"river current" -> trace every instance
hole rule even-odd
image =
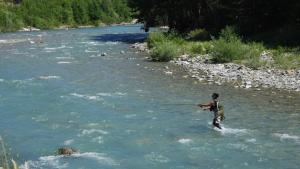
[[[237,89],[228,85],[221,86],[197,81],[191,78],[185,78],[187,73],[179,67],[168,63],[149,62],[144,58],[148,55],[137,53],[129,47],[132,43],[142,41],[147,35],[140,30],[140,25],[128,25],[97,28],[10,33],[0,34],[0,133],[11,155],[23,169],[137,169],[286,169],[299,169],[300,163],[300,93],[268,89],[258,90],[244,89]],[[222,123],[224,129],[218,132],[212,128],[211,123],[213,116],[211,112],[201,110],[194,105],[203,102],[209,101],[213,92],[218,92],[225,109],[226,120]],[[59,147],[71,147],[80,151],[72,156],[59,156],[55,153]]]

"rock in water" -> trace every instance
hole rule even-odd
[[[64,147],[63,148],[59,148],[58,151],[58,155],[68,155],[69,156],[77,152],[78,151],[72,148]]]

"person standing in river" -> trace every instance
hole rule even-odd
[[[222,107],[219,103],[218,97],[219,99],[219,94],[217,93],[213,93],[212,96],[212,101],[208,102],[209,103],[199,104],[198,106],[205,110],[209,110],[213,112],[214,113],[213,126],[218,127],[216,128],[222,129],[220,124],[225,118],[224,114],[224,110],[223,105]]]

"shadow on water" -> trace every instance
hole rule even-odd
[[[93,36],[92,35],[91,40],[95,41],[110,42],[122,42],[131,44],[139,42],[142,42],[147,38],[148,34],[149,33],[124,33],[122,34],[105,34],[98,36]]]

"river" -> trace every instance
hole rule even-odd
[[[4,139],[11,155],[23,169],[58,169],[63,168],[74,169],[203,169],[298,169],[300,165],[300,93],[267,89],[259,91],[248,89],[237,89],[228,85],[220,86],[197,81],[191,78],[185,78],[186,73],[179,67],[168,63],[149,62],[145,58],[146,54],[138,54],[128,46],[133,43],[143,40],[147,35],[139,29],[140,25],[128,25],[97,28],[10,33],[0,34],[0,46],[0,133]],[[226,119],[223,123],[224,130],[220,132],[211,127],[212,113],[201,110],[194,105],[201,102],[209,101],[213,92],[220,92],[220,99],[225,108]],[[67,157],[55,155],[59,147],[72,147],[78,150],[77,154]],[[172,73],[165,73],[167,66]]]

